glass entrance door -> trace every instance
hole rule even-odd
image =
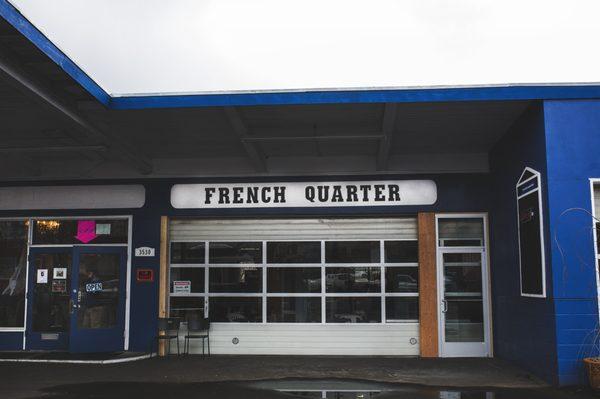
[[[73,277],[74,311],[71,318],[70,341],[70,352],[109,352],[124,350],[125,295],[126,289],[126,261],[127,257],[126,248],[120,247],[74,247],[74,261],[75,269]]]
[[[48,350],[78,352],[105,352],[120,351],[124,349],[125,305],[127,258],[127,249],[123,247],[76,247],[65,248],[31,248],[29,259],[30,274],[28,291],[27,332],[26,348],[32,350]]]
[[[71,248],[31,248],[29,258],[28,304],[27,315],[27,349],[38,350],[68,350],[68,345],[71,319],[71,315],[74,310],[71,298],[72,271],[73,261]]]
[[[448,357],[484,357],[489,355],[488,334],[487,278],[485,270],[485,258],[483,250],[448,249],[439,249],[438,258],[438,274],[440,290],[440,314],[441,356]]]

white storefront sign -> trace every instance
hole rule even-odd
[[[228,184],[177,184],[172,187],[171,194],[171,203],[174,208],[181,209],[204,208],[251,208],[274,207],[338,207],[361,206],[390,206],[433,205],[437,200],[437,186],[432,180],[386,180],[380,181],[318,182],[249,183]]]

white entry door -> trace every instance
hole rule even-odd
[[[487,243],[486,234],[486,217],[477,215],[437,215],[438,237],[437,267],[439,316],[439,333],[440,357],[488,357],[490,353],[488,272],[486,250]]]
[[[441,357],[485,357],[489,355],[487,274],[485,262],[486,258],[484,250],[449,249],[445,248],[438,251],[438,274],[439,288]]]

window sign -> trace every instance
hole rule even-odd
[[[53,270],[53,278],[57,280],[66,279],[67,277],[67,268],[59,267],[55,267]]]
[[[545,297],[545,273],[544,250],[543,223],[540,173],[530,168],[526,168],[522,174],[516,186],[518,219],[519,251],[520,256],[521,292],[522,296]]]
[[[181,280],[179,281],[173,281],[173,293],[190,293],[191,291],[191,281],[185,281]]]

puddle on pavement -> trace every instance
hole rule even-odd
[[[593,396],[588,392],[568,392],[552,389],[497,389],[489,390],[481,389],[441,388],[410,385],[405,385],[343,380],[274,380],[272,381],[260,381],[247,384],[249,387],[280,392],[290,398],[352,399],[485,399],[536,399],[589,398]]]
[[[113,381],[60,385],[41,389],[42,396],[33,396],[29,398],[62,399],[129,399],[133,398],[156,399],[172,398],[189,399],[282,399],[305,398],[338,399],[572,399],[599,398],[588,391],[547,389],[479,389],[441,388],[410,385],[378,383],[348,380],[302,380],[298,379],[246,382],[208,382],[186,383],[162,382],[121,382]]]

